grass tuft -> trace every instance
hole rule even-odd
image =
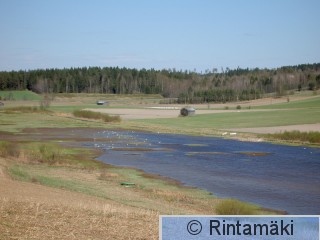
[[[19,155],[16,145],[14,143],[5,141],[0,141],[0,156],[5,158],[8,157],[15,157]]]
[[[33,148],[28,154],[28,158],[30,158],[30,160],[48,164],[51,165],[58,163],[64,159],[65,154],[62,149],[62,148],[56,145],[46,144],[41,144],[38,146]]]
[[[28,181],[32,180],[32,177],[23,169],[24,168],[18,165],[14,165],[9,168],[9,173],[12,178],[13,176],[13,179],[23,181]]]
[[[103,120],[105,122],[120,122],[120,120],[121,120],[119,116],[111,116],[107,114],[101,114],[103,113],[89,111],[83,110],[75,110],[73,113],[74,116],[77,117],[85,118],[90,119]]]
[[[284,133],[272,134],[267,135],[268,137],[278,139],[290,141],[297,141],[313,143],[318,144],[320,143],[320,132],[312,132],[314,131],[308,132],[302,132],[298,131],[294,130],[296,131],[285,131]]]
[[[6,141],[0,141],[0,157],[7,158],[15,158],[18,162],[31,163],[40,163],[52,166],[70,166],[78,168],[91,170],[98,169],[103,169],[107,167],[101,162],[97,160],[92,159],[95,153],[82,148],[69,148],[53,143],[22,143]]]
[[[235,199],[225,199],[220,202],[220,203],[216,205],[215,210],[218,215],[253,215],[257,213],[258,207]]]

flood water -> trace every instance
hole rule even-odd
[[[290,214],[320,214],[320,149],[316,148],[288,146],[263,143],[244,142],[210,137],[205,137],[125,131],[101,131],[95,133],[93,137],[97,139],[101,138],[108,139],[108,141],[96,141],[84,143],[86,146],[104,149],[104,154],[97,159],[116,166],[127,166],[137,168],[149,173],[158,174],[175,179],[186,185],[204,189],[219,197],[234,198],[260,205],[264,207],[286,211]]]

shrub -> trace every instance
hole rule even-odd
[[[235,199],[223,199],[215,208],[215,210],[218,215],[252,215],[257,213],[258,207]]]
[[[120,117],[118,116],[111,116],[106,114],[102,114],[102,115],[101,119],[105,122],[120,122]]]
[[[50,107],[51,101],[46,95],[44,99],[40,101],[40,110],[44,111],[48,109]]]
[[[52,164],[57,162],[62,159],[63,154],[60,148],[58,147],[51,146],[46,144],[43,144],[39,146],[40,160],[44,161],[42,162],[47,162]]]
[[[120,117],[118,116],[111,116],[107,114],[103,114],[99,112],[95,112],[83,110],[75,110],[73,113],[73,114],[75,117],[79,117],[83,118],[92,119],[103,120],[105,122],[118,122],[120,121]]]
[[[310,82],[308,85],[308,90],[312,90],[311,91],[315,90],[315,88],[316,84],[314,82]]]
[[[237,105],[236,109],[240,110],[241,108],[241,106],[239,105]]]

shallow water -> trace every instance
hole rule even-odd
[[[234,198],[258,204],[264,207],[287,211],[290,214],[320,214],[320,148],[286,146],[264,143],[243,142],[234,140],[228,140],[217,138],[179,135],[124,131],[101,131],[94,134],[94,139],[109,138],[113,141],[93,142],[86,142],[86,146],[105,149],[104,154],[97,159],[113,165],[134,167],[150,173],[157,174],[175,179],[186,185],[205,189],[217,196],[222,197]]]

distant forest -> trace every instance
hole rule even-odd
[[[274,69],[247,69],[238,68],[233,70],[228,68],[223,69],[219,72],[215,69],[205,71],[205,73],[199,73],[191,71],[178,71],[174,69],[155,70],[153,69],[140,69],[142,70],[114,67],[91,67],[60,69],[45,69],[22,71],[4,71],[0,72],[0,90],[23,90],[27,89],[39,93],[79,93],[134,94],[138,93],[151,94],[160,94],[164,97],[171,98],[177,98],[179,102],[197,103],[212,102],[225,102],[239,100],[249,100],[259,98],[266,94],[272,93],[276,96],[284,96],[295,90],[315,90],[320,88],[320,63],[313,64],[305,64],[294,66],[287,66]]]

